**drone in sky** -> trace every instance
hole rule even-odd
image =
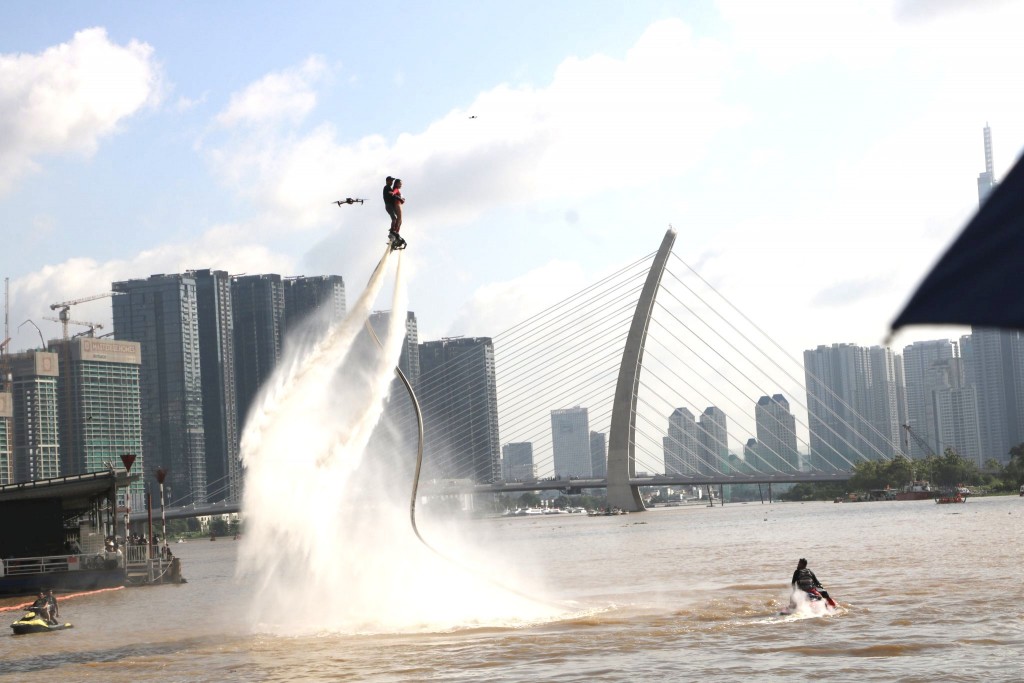
[[[333,202],[339,206],[339,207],[345,204],[351,205],[356,203],[363,204],[365,200],[361,198],[347,198],[343,200],[337,200]]]

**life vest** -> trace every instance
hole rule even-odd
[[[797,585],[802,590],[807,591],[814,587],[814,581],[812,572],[807,567],[797,570]]]

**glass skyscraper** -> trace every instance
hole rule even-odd
[[[203,421],[204,427],[208,502],[225,500],[240,501],[243,475],[240,459],[240,436],[234,351],[234,325],[230,275],[224,271],[207,269],[188,272],[196,284],[200,361],[202,372]]]
[[[59,373],[58,354],[40,351],[29,351],[10,355],[12,397],[14,474],[15,483],[62,476],[59,457],[58,400],[57,385]]]
[[[433,476],[449,478],[469,478],[479,483],[491,483],[500,477],[500,455],[493,341],[489,338],[454,338],[422,343],[419,348],[420,376],[417,391],[425,422],[425,465]]]
[[[140,393],[141,350],[138,342],[84,337],[52,342],[49,348],[67,362],[61,371],[58,384],[61,409],[60,442],[62,475],[70,475],[104,471],[111,465],[119,471],[123,466],[121,455],[132,454],[136,456],[131,473],[145,472],[145,462],[143,446]],[[140,477],[129,488],[133,510],[144,509],[145,477]]]
[[[117,339],[140,342],[141,348],[140,392],[141,396],[143,451],[147,459],[148,477],[157,466],[167,468],[168,504],[207,503],[207,483],[196,279],[188,274],[154,275],[147,278],[112,283],[112,290],[120,295],[112,298],[114,331]]]
[[[11,392],[0,392],[0,486],[14,482],[13,453],[13,398]]]
[[[327,312],[319,320],[327,323],[343,319],[346,314],[346,293],[343,278],[337,275],[311,276],[301,276],[284,278],[285,326],[289,332],[318,312]]]
[[[239,276],[232,278],[231,293],[233,310],[235,367],[239,421],[244,430],[245,417],[261,386],[272,374],[280,358],[284,333],[285,311],[284,285],[281,276],[276,274]]]
[[[550,415],[552,436],[552,447],[555,477],[592,477],[592,461],[590,441],[589,416],[587,408],[577,406],[573,408],[552,410]]]

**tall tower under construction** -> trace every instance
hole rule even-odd
[[[990,128],[987,123],[984,129],[984,145],[985,171],[979,174],[977,182],[979,205],[983,204],[986,198],[996,186],[993,165],[993,160]]]

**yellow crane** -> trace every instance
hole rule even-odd
[[[58,317],[58,321],[62,323],[63,329],[63,339],[68,341],[69,337],[68,325],[71,323],[80,324],[97,328],[101,326],[90,323],[81,323],[71,320],[69,312],[71,306],[116,295],[112,291],[90,296],[53,304],[50,305],[51,310],[59,310]]]
[[[99,323],[84,321],[73,320],[68,318],[62,318],[47,316],[42,319],[49,321],[60,322],[64,325],[64,339],[68,339],[67,325],[71,324],[83,326],[90,329],[79,333],[73,336],[77,337],[85,335],[90,337],[94,337],[94,330],[103,329],[103,325]]]

